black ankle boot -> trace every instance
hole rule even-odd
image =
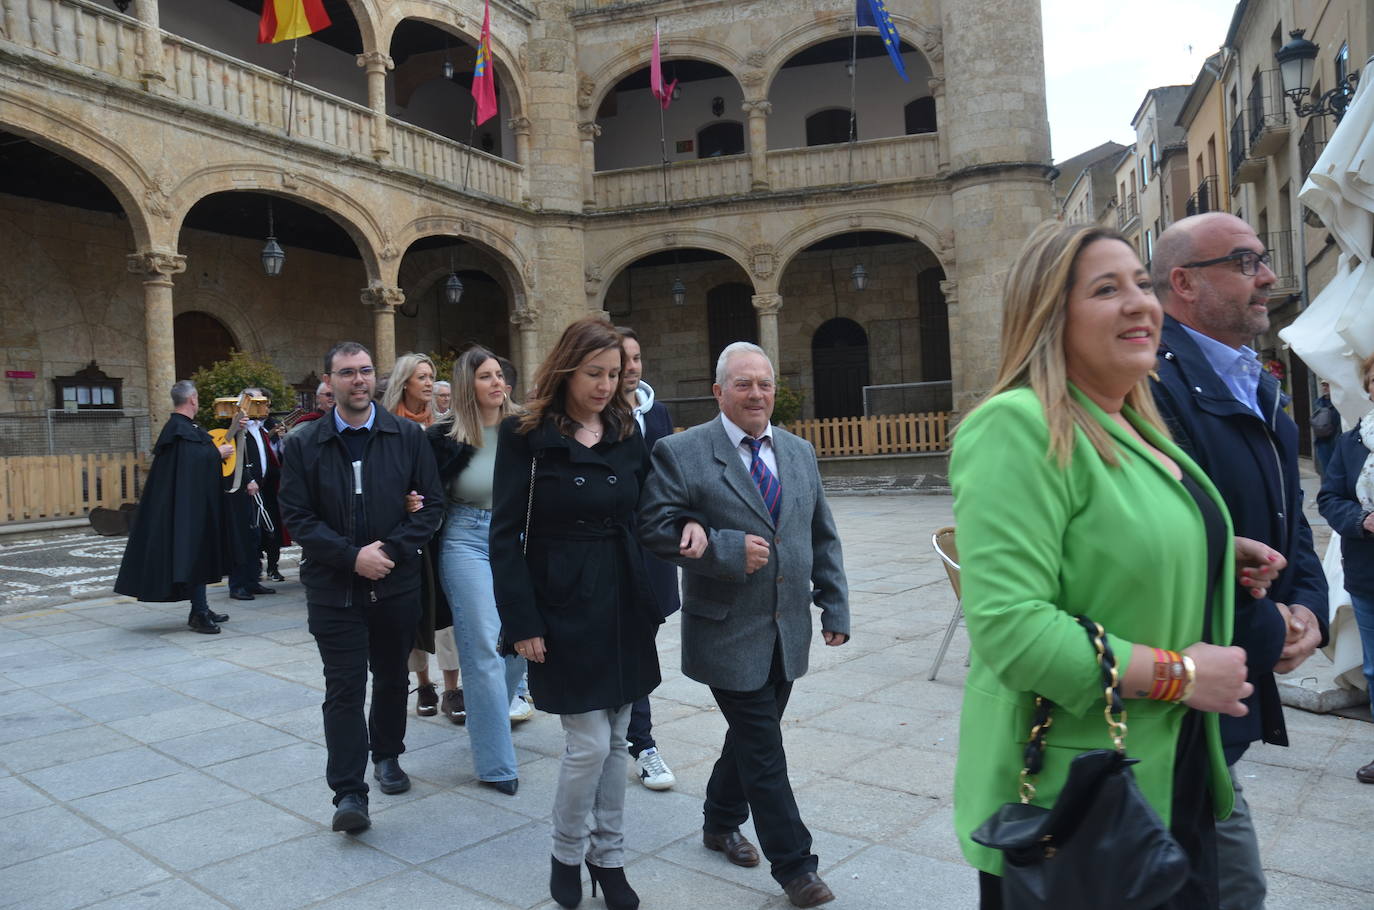
[[[551,856],[551,868],[549,888],[551,897],[564,908],[574,908],[578,906],[582,898],[580,867],[575,865],[566,865]]]
[[[590,875],[592,884],[592,896],[595,897],[598,883],[601,887],[606,905],[610,910],[636,910],[640,904],[639,896],[628,884],[623,867],[599,867],[587,860],[586,865]]]

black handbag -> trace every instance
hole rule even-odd
[[[1139,762],[1125,754],[1126,712],[1121,698],[1115,658],[1101,626],[1082,616],[1077,617],[1094,644],[1102,671],[1106,702],[1104,714],[1116,748],[1085,751],[1073,758],[1065,785],[1052,808],[1030,805],[1035,793],[1033,778],[1043,767],[1045,737],[1053,722],[1051,701],[1039,696],[1020,781],[1020,801],[1005,804],[970,835],[974,842],[1003,852],[1002,893],[1005,910],[1103,910],[1152,910],[1163,905],[1185,885],[1189,872],[1188,858],[1155,811],[1140,793],[1130,766]]]

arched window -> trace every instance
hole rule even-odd
[[[850,137],[850,110],[846,108],[831,108],[816,112],[806,118],[806,146],[814,146],[847,142]],[[855,138],[859,137],[855,120]]]
[[[723,121],[708,125],[699,131],[697,135],[698,158],[709,158],[741,154],[745,152],[744,129],[739,121]]]
[[[714,379],[716,363],[721,351],[729,344],[740,340],[758,344],[757,322],[752,302],[753,290],[750,285],[738,282],[731,282],[711,288],[707,294],[708,344],[709,355],[708,372]]]
[[[866,332],[857,322],[842,316],[827,321],[818,328],[812,339],[812,352],[815,416],[819,418],[859,416],[863,414],[863,387],[869,383],[869,347]]]
[[[193,373],[216,362],[228,359],[231,349],[237,348],[235,340],[227,327],[216,317],[202,311],[187,311],[176,316],[173,323],[174,339],[174,355],[176,374],[179,379],[189,378]]]
[[[931,96],[926,96],[912,101],[905,106],[904,110],[906,135],[932,133],[937,131],[935,99]]]

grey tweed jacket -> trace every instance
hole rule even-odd
[[[763,687],[768,678],[775,642],[780,642],[785,679],[792,680],[806,674],[812,630],[811,603],[820,607],[822,629],[849,635],[848,594],[839,538],[824,496],[813,446],[777,426],[772,431],[782,493],[779,521],[775,528],[759,492],[727,434],[719,417],[682,433],[661,438],[652,451],[652,467],[640,504],[640,534],[646,547],[683,568],[682,669],[688,677],[714,687],[746,692]],[[700,559],[682,558],[678,552],[683,520],[697,519],[709,532],[709,547]],[[752,574],[745,574],[744,535],[753,533],[770,541],[769,563]]]

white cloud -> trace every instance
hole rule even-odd
[[[1042,0],[1048,106],[1054,159],[1061,160],[1112,139],[1126,144],[1133,140],[1130,121],[1147,90],[1160,85],[1191,83],[1206,58],[1216,51],[1225,37],[1236,2],[1229,0]]]

